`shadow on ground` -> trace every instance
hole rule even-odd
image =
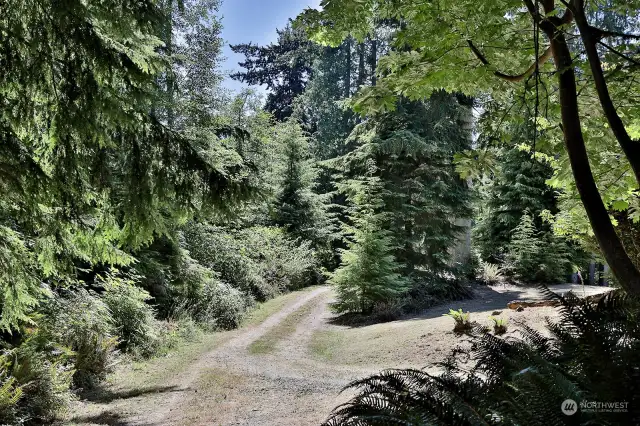
[[[519,286],[509,285],[504,287],[500,285],[492,286],[477,285],[473,287],[473,296],[469,298],[446,301],[424,309],[419,312],[410,313],[401,316],[383,315],[374,316],[357,313],[349,313],[333,316],[327,321],[331,324],[355,328],[364,327],[376,324],[395,321],[410,321],[436,318],[448,313],[450,309],[461,309],[465,311],[472,305],[474,311],[507,310],[507,303],[516,300],[529,299],[537,293],[536,286]],[[557,291],[556,286],[549,286],[552,290]],[[477,306],[480,301],[481,306]]]
[[[188,388],[179,388],[176,386],[155,386],[151,387],[145,387],[132,389],[124,391],[116,391],[106,388],[99,388],[89,391],[81,393],[80,397],[85,400],[97,403],[102,403],[106,404],[116,400],[133,398],[148,394],[152,394],[172,392],[180,392],[188,390]]]
[[[109,411],[104,412],[97,415],[73,417],[69,420],[73,423],[83,423],[95,425],[118,426],[129,426],[133,423],[128,422],[123,415]],[[135,424],[138,426],[152,426],[150,425],[145,425],[138,423]]]

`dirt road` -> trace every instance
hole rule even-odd
[[[529,325],[542,329],[545,317],[557,315],[553,308],[532,308],[519,313],[505,308],[507,302],[516,299],[530,299],[540,297],[536,290],[511,287],[479,288],[476,299],[437,306],[414,318],[356,328],[333,325],[329,321],[332,315],[328,309],[332,294],[328,287],[321,287],[291,295],[282,307],[259,324],[220,334],[216,341],[193,352],[179,353],[166,360],[153,361],[141,368],[116,377],[106,393],[92,401],[77,404],[67,425],[250,425],[254,426],[319,425],[333,408],[349,397],[339,391],[352,380],[391,367],[423,367],[443,359],[460,340],[452,334],[452,319],[442,316],[450,307],[472,312],[472,320],[483,322],[496,310],[507,320],[525,319]],[[602,289],[587,289],[590,295]],[[510,327],[510,333],[515,333],[515,327]]]

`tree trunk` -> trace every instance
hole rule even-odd
[[[640,272],[634,265],[625,250],[613,226],[599,192],[591,170],[582,132],[579,113],[575,75],[571,55],[563,31],[559,26],[563,24],[560,19],[551,17],[542,22],[541,27],[550,40],[559,83],[561,114],[565,146],[567,151],[576,185],[596,238],[606,260],[620,284],[628,293],[640,296]]]
[[[626,129],[622,120],[617,112],[614,104],[612,100],[604,74],[597,46],[598,36],[596,30],[589,25],[584,11],[584,6],[580,1],[575,8],[575,19],[584,45],[601,106],[615,137],[619,143],[622,149],[631,165],[637,181],[640,185],[640,142],[632,140]]]
[[[371,50],[369,59],[371,80],[371,85],[376,87],[377,82],[376,78],[377,58],[377,41],[374,37],[371,42]]]
[[[358,90],[364,83],[365,79],[365,43],[360,43],[358,47],[358,54],[359,58],[358,67],[358,73],[357,86]]]
[[[349,98],[351,95],[351,42],[351,38],[347,38],[345,46],[346,52],[346,69],[344,78],[345,80],[345,98]]]

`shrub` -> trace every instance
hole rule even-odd
[[[387,322],[394,321],[402,317],[407,303],[407,298],[401,298],[388,301],[375,303],[372,310],[371,317],[375,322]]]
[[[242,319],[247,311],[248,305],[246,298],[240,291],[216,279],[211,279],[205,283],[197,298],[189,308],[195,320],[213,330],[219,329],[226,330],[237,328],[240,324]]]
[[[218,272],[220,280],[260,301],[270,299],[283,291],[301,288],[317,281],[316,262],[314,253],[309,242],[297,243],[288,239],[282,228],[254,227],[237,232],[219,227],[191,222],[184,230],[185,246],[191,257],[208,270]]]
[[[66,411],[73,397],[70,390],[73,373],[71,357],[73,355],[71,351],[48,340],[45,335],[41,335],[37,330],[28,333],[27,340],[9,354],[12,358],[11,374],[22,390],[23,396],[18,402],[16,413],[18,418],[23,420],[28,424],[42,424],[50,422]]]
[[[488,317],[493,321],[493,326],[494,334],[499,335],[505,334],[507,331],[507,327],[508,321],[505,319],[498,318],[493,316]]]
[[[65,297],[56,296],[48,301],[43,308],[44,315],[40,323],[40,333],[46,334],[48,339],[69,348],[73,351],[74,368],[73,383],[75,387],[90,388],[103,379],[110,370],[117,345],[117,338],[111,313],[105,303],[98,296],[83,289],[76,289]]]
[[[220,274],[220,279],[238,289],[260,301],[264,301],[278,294],[279,290],[274,284],[268,282],[262,277],[259,266],[247,255],[247,251],[233,234],[220,227],[191,222],[184,229],[185,244],[191,256],[203,266]]]
[[[453,331],[458,334],[462,334],[467,333],[471,330],[472,326],[470,322],[470,312],[464,313],[461,308],[457,310],[450,309],[449,313],[443,315],[453,318],[455,323]]]
[[[479,275],[477,278],[482,282],[486,284],[492,284],[502,281],[503,277],[501,269],[498,265],[482,261],[480,262]]]
[[[109,273],[98,277],[98,281],[104,288],[102,299],[111,312],[113,323],[119,337],[120,348],[128,352],[144,357],[152,356],[157,352],[161,336],[158,327],[159,322],[155,318],[154,309],[147,303],[151,298],[148,292],[135,285],[135,277],[113,273]]]
[[[279,291],[292,290],[301,288],[316,283],[320,275],[317,271],[317,263],[315,254],[310,241],[296,242],[287,238],[284,229],[272,227],[254,227],[241,231],[237,236],[243,243],[244,251],[259,267],[260,273],[264,280],[276,284]]]
[[[17,416],[18,404],[23,396],[23,386],[19,385],[16,378],[10,375],[11,357],[6,353],[0,354],[0,424],[16,424],[20,421]]]

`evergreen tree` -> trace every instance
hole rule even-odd
[[[553,169],[548,163],[538,159],[534,159],[529,152],[518,149],[507,149],[500,152],[497,158],[499,166],[495,176],[486,189],[486,197],[481,201],[480,210],[481,214],[477,225],[474,230],[474,241],[479,249],[483,259],[494,263],[499,261],[503,255],[511,239],[511,235],[520,222],[524,211],[528,210],[537,227],[544,231],[550,231],[549,225],[544,225],[540,219],[540,214],[544,211],[549,211],[552,215],[557,212],[557,201],[553,189],[548,186],[546,182],[553,174]]]
[[[216,148],[216,138],[204,140],[168,129],[155,111],[160,94],[157,78],[167,72],[167,58],[159,51],[168,21],[154,1],[66,2],[64,8],[54,1],[10,1],[5,1],[0,22],[0,67],[5,71],[0,76],[0,167],[3,177],[0,186],[0,243],[3,266],[0,270],[1,327],[7,329],[29,319],[27,315],[46,288],[40,283],[76,282],[79,269],[99,265],[127,265],[133,261],[130,251],[150,242],[154,235],[166,234],[177,220],[205,205],[229,207],[246,194],[247,187],[240,162],[233,165],[210,161],[210,155]]]
[[[358,216],[354,220],[354,227],[350,229],[353,234],[353,239],[348,245],[348,249],[342,252],[342,261],[340,266],[331,276],[329,282],[335,286],[337,299],[333,307],[338,312],[353,312],[370,313],[377,302],[386,302],[396,299],[409,290],[410,282],[407,277],[401,275],[402,266],[396,259],[394,252],[394,241],[390,232],[382,227],[382,214],[376,212],[379,208],[380,200],[377,193],[381,190],[379,180],[374,177],[367,177],[363,181],[354,200],[360,205]]]
[[[312,161],[309,154],[307,138],[302,134],[300,126],[293,122],[286,122],[277,127],[277,137],[282,153],[283,164],[282,179],[279,192],[275,200],[274,215],[275,224],[283,227],[295,237],[310,239],[318,229],[318,221],[319,209],[317,197],[311,190],[314,174]]]
[[[277,30],[278,36],[278,41],[267,46],[260,46],[249,43],[245,44],[232,45],[231,49],[236,53],[245,54],[245,61],[238,64],[247,71],[234,73],[230,77],[252,85],[266,85],[270,92],[267,97],[265,108],[268,112],[272,113],[277,120],[282,121],[292,115],[294,99],[304,91],[312,71],[312,64],[318,48],[315,44],[309,41],[303,30],[295,28],[289,22],[283,30]]]
[[[404,273],[439,273],[450,264],[450,251],[462,229],[454,220],[469,217],[469,190],[465,182],[460,179],[453,166],[453,154],[470,146],[470,136],[464,127],[463,122],[469,107],[461,105],[455,97],[443,93],[433,96],[429,102],[400,101],[394,112],[377,115],[357,127],[350,137],[353,143],[359,145],[354,151],[339,159],[347,184],[341,186],[348,189],[349,180],[372,171],[382,184],[380,211],[386,213],[383,227],[389,230],[396,244],[394,252],[397,258],[405,267]]]

